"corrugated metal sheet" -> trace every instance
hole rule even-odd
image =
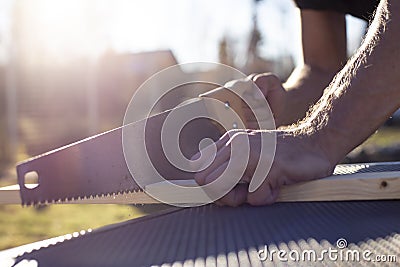
[[[207,266],[267,266],[276,265],[330,266],[379,265],[375,262],[359,262],[355,259],[340,258],[340,253],[344,254],[346,249],[338,249],[335,241],[343,237],[348,243],[347,249],[356,250],[362,252],[368,249],[373,253],[371,257],[378,254],[395,255],[400,262],[400,201],[355,201],[351,202],[287,203],[278,203],[271,206],[259,207],[242,206],[237,208],[219,207],[214,205],[170,211],[129,221],[97,230],[85,235],[61,242],[55,245],[25,254],[17,258],[17,262],[32,259],[36,260],[40,267],[47,266]],[[327,254],[324,261],[315,260],[303,262],[293,262],[294,252],[288,262],[281,262],[275,254],[274,261],[260,261],[258,251],[264,248],[268,246],[269,251],[282,249],[288,252],[292,250],[302,251],[314,249],[319,256],[322,249],[337,249],[339,259],[330,261]]]

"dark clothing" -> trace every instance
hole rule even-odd
[[[373,18],[373,15],[380,1],[378,0],[295,0],[297,6],[301,9],[327,10],[341,12],[342,13],[349,14],[362,19],[369,21]]]

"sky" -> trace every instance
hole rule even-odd
[[[26,16],[25,25],[29,25],[29,29],[26,33],[26,41],[32,48],[39,47],[51,58],[62,61],[73,57],[86,56],[95,57],[109,48],[122,52],[136,52],[163,49],[172,49],[179,62],[218,61],[218,43],[224,35],[228,37],[237,53],[237,61],[242,62],[252,24],[253,0],[109,0],[18,0]],[[263,0],[258,5],[258,24],[264,40],[259,50],[263,56],[276,57],[286,53],[294,56],[296,63],[300,62],[301,56],[299,13],[291,0]],[[6,62],[10,51],[12,10],[16,0],[0,0],[0,62]],[[349,49],[353,51],[358,45],[364,23],[360,20],[348,18]]]

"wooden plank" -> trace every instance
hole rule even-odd
[[[21,200],[19,192],[19,185],[12,185],[8,186],[0,188],[0,204],[21,204]]]
[[[400,199],[400,172],[385,172],[383,173],[361,173],[346,175],[337,175],[321,179],[285,186],[281,190],[280,194],[277,201],[282,202],[313,201],[338,201],[361,200],[372,200],[395,199]]]
[[[345,175],[337,175],[315,180],[284,186],[281,189],[277,202],[321,201],[338,201],[361,200],[372,200],[395,199],[400,199],[400,172],[385,172],[383,173],[361,173]],[[166,182],[146,186],[146,190],[163,190]],[[184,186],[198,186],[192,179],[191,184],[187,181],[174,181],[174,183]],[[176,196],[177,200],[180,197]]]
[[[291,185],[283,186],[276,202],[320,201],[334,201],[367,200],[400,199],[400,172],[383,172],[381,173],[362,173],[343,175],[336,175],[325,178]],[[56,203],[79,204],[154,204],[159,202],[142,191],[137,192],[73,200]],[[0,204],[21,204],[18,185],[14,185],[0,188]],[[167,182],[156,183],[158,184],[147,185],[146,190],[159,191],[165,191]],[[173,183],[183,186],[198,186],[194,180],[174,180]],[[178,195],[174,192],[170,192],[175,195],[178,204],[181,198],[187,198],[187,196]]]

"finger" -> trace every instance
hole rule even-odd
[[[216,145],[217,149],[218,150],[219,150],[229,141],[230,137],[231,134],[227,131],[221,136],[219,140],[217,140],[214,144]],[[201,155],[202,152],[203,154],[203,150],[209,149],[211,146],[211,145],[202,149],[191,157],[191,161],[199,159]]]
[[[276,199],[277,199],[279,194],[279,190],[278,189],[273,187],[269,182],[267,182],[263,183],[264,187],[262,186],[254,192],[252,193],[248,193],[246,202],[253,206],[270,205],[274,203],[275,203]]]
[[[215,143],[205,147],[191,157],[191,167],[194,172],[196,171],[200,172],[209,167],[211,167],[206,165],[211,165],[211,160],[215,160],[218,156],[218,152],[224,147],[229,140],[229,135],[224,135],[217,141]],[[214,144],[216,147],[216,151],[213,146]]]
[[[223,196],[230,191],[233,186],[230,181],[224,180],[226,179],[230,179],[231,177],[224,176],[220,176],[223,174],[229,163],[230,162],[225,162],[222,164],[208,176],[198,181],[198,178],[195,177],[196,182],[200,185],[207,185],[209,186],[207,187],[203,187],[203,189],[208,196],[213,200],[215,200],[219,199]],[[214,183],[211,185],[208,184]]]
[[[251,80],[252,80],[258,75],[260,74],[257,73],[253,73],[249,75],[246,77],[246,79]]]
[[[222,148],[223,146],[227,144],[227,143],[231,137],[232,133],[231,135],[230,131],[228,131],[224,133],[216,143],[218,149]]]
[[[206,185],[211,185],[207,188],[204,188],[206,193],[210,196],[211,199],[216,199],[225,196],[221,199],[224,200],[219,204],[227,204],[231,206],[236,206],[246,201],[247,189],[251,178],[245,175],[239,179],[236,179],[230,175],[228,177],[227,173],[224,173],[228,167],[230,168],[234,168],[234,166],[229,167],[230,162],[227,161],[222,164],[214,171],[205,178],[202,182]],[[235,188],[239,186],[239,190]],[[243,188],[247,188],[245,189],[243,193]],[[238,173],[235,170],[234,173]],[[231,190],[234,193],[230,193]]]
[[[220,165],[225,162],[229,160],[231,153],[231,145],[230,143],[234,135],[243,132],[247,130],[237,129],[239,130],[231,130],[225,133],[216,143],[217,149],[214,160],[210,163],[208,160],[212,157],[214,157],[214,152],[211,148],[207,147],[192,157],[192,161],[193,170],[199,170],[195,175],[195,180],[201,184],[205,184],[204,179]],[[198,160],[201,156],[203,160]]]
[[[281,82],[278,77],[272,74],[260,74],[262,75],[257,75],[253,80],[254,82],[260,89],[266,98],[271,107],[272,111],[276,112],[280,110],[281,109],[283,104],[284,98],[285,89],[283,87]]]
[[[255,120],[257,118],[255,118],[253,110],[247,105],[245,105],[242,107],[242,111],[244,115],[245,116],[247,121],[251,120]]]
[[[259,74],[253,77],[253,81],[259,88],[263,93],[266,96],[268,92],[271,88],[274,88],[281,85],[281,82],[277,76],[270,73],[262,73],[264,74]]]
[[[246,106],[242,108],[242,110],[243,114],[246,119],[246,127],[249,128],[253,129],[257,129],[257,124],[258,125],[256,117],[255,117],[253,112],[246,104]],[[256,128],[254,128],[255,126]]]
[[[233,189],[220,199],[215,202],[220,206],[225,206],[225,205],[229,206],[236,207],[246,202],[247,194],[248,192],[247,187],[248,189],[248,184],[238,184]]]
[[[226,168],[228,164],[230,157],[230,153],[231,151],[230,146],[224,146],[217,154],[217,155],[211,165],[204,170],[199,172],[195,173],[194,177],[196,181],[199,185],[204,185],[210,183],[218,178],[223,172]]]
[[[256,191],[247,194],[247,203],[254,206],[267,205],[273,204],[275,202],[279,195],[279,187],[276,181],[276,176],[271,175],[267,177],[267,178]]]

